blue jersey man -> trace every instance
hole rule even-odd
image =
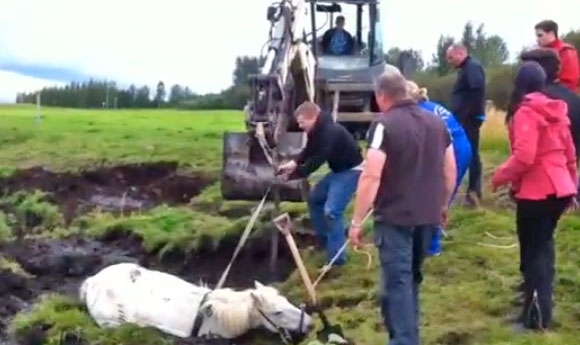
[[[425,88],[420,88],[413,82],[408,82],[409,91],[418,103],[420,107],[440,117],[445,123],[452,137],[454,151],[457,167],[457,180],[451,201],[453,201],[460,186],[463,178],[469,167],[472,156],[472,152],[470,143],[466,134],[460,123],[456,119],[451,112],[440,104],[430,101]],[[442,229],[440,227],[432,239],[429,251],[429,255],[439,255],[441,248]]]

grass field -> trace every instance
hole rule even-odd
[[[89,344],[124,345],[172,344],[173,340],[159,335],[156,331],[124,327],[114,330],[99,330],[79,305],[66,296],[67,288],[53,289],[49,287],[70,284],[71,292],[80,280],[40,269],[32,270],[34,258],[51,258],[40,243],[55,242],[54,248],[68,248],[65,238],[70,235],[109,241],[101,251],[113,248],[143,246],[142,256],[151,255],[161,262],[166,253],[169,258],[168,271],[182,258],[172,259],[179,252],[189,253],[199,250],[222,266],[214,268],[221,272],[231,252],[224,253],[223,243],[239,234],[249,216],[251,204],[221,201],[217,179],[221,162],[221,135],[224,130],[242,130],[244,118],[240,112],[125,111],[91,111],[64,109],[44,109],[41,122],[35,122],[35,110],[31,107],[0,107],[0,175],[0,192],[4,191],[0,204],[0,235],[5,240],[0,249],[0,273],[12,272],[27,281],[19,284],[36,293],[58,292],[43,297],[27,312],[20,314],[4,328],[13,336],[20,337],[41,325],[47,330],[49,344],[58,344],[63,333],[81,336]],[[580,337],[580,269],[577,264],[580,252],[580,221],[575,214],[562,219],[557,237],[558,261],[556,296],[556,330],[542,334],[515,334],[505,319],[518,311],[512,302],[515,296],[513,290],[519,281],[517,248],[499,249],[485,244],[508,245],[514,243],[514,214],[502,196],[491,194],[488,189],[482,210],[472,211],[456,206],[453,211],[442,255],[427,261],[422,296],[422,338],[425,345],[558,344],[575,345]],[[342,324],[347,334],[359,345],[385,344],[386,339],[377,305],[378,269],[376,255],[369,270],[364,256],[351,252],[349,265],[319,285],[318,294],[331,319]],[[109,211],[102,201],[97,203],[99,207],[79,210],[78,204],[82,204],[93,190],[82,187],[81,182],[69,183],[75,174],[63,175],[67,172],[78,172],[104,165],[110,167],[122,164],[162,161],[179,163],[179,167],[171,176],[180,175],[181,180],[171,177],[176,186],[160,183],[157,189],[146,187],[152,185],[143,174],[104,170],[99,178],[113,181],[106,194],[113,206]],[[504,158],[508,150],[502,113],[490,113],[483,129],[481,145],[486,181],[496,165]],[[278,286],[297,303],[306,297],[297,273],[293,272]],[[323,262],[321,256],[305,250],[303,254],[313,277]],[[126,183],[119,178],[110,178],[116,174],[144,181],[135,193],[123,193]],[[301,218],[305,218],[305,205],[284,205],[284,209]],[[47,171],[31,170],[24,177],[20,170],[40,166],[61,175],[49,175]],[[262,233],[271,226],[264,217],[258,225]],[[124,240],[120,234],[132,233],[138,235]],[[183,195],[178,197],[169,192],[178,188]],[[44,260],[40,268],[52,266],[50,260]],[[37,188],[48,190],[48,195],[33,191]],[[139,169],[162,170],[158,165]],[[120,203],[111,193],[122,194]],[[0,304],[0,318],[5,317],[3,308]],[[45,287],[36,286],[36,281],[44,282]],[[207,248],[222,252],[218,256]],[[151,201],[137,205],[137,200]],[[15,235],[24,240],[14,242]],[[503,238],[491,238],[487,233]]]

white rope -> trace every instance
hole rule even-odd
[[[272,166],[276,166],[276,165],[269,148],[265,137],[264,122],[260,122],[256,123],[256,137],[263,151],[266,158],[270,164]]]
[[[268,188],[262,199],[259,204],[254,211],[243,232],[236,248],[228,265],[222,274],[219,281],[214,289],[218,289],[222,287],[225,282],[233,264],[238,255],[248,239],[250,234],[267,199],[267,197],[270,191],[270,188]]]

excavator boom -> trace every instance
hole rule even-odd
[[[225,133],[224,140],[222,182],[222,195],[225,200],[260,200],[268,189],[274,185],[279,193],[279,201],[304,201],[309,187],[307,180],[279,183],[275,176],[275,167],[282,161],[295,158],[306,145],[306,136],[298,127],[293,115],[295,108],[305,101],[314,101],[325,111],[330,111],[336,121],[342,124],[357,138],[363,138],[378,111],[374,93],[374,78],[383,73],[406,73],[405,57],[402,53],[396,66],[387,64],[384,57],[379,10],[379,0],[281,0],[268,7],[267,17],[271,25],[267,52],[260,73],[251,77],[252,96],[245,109],[246,133]],[[343,52],[337,51],[328,35],[318,34],[317,16],[326,17],[325,24],[334,26],[334,15],[344,23],[342,5],[351,8],[356,15],[348,19],[356,28],[352,37],[353,46]],[[330,27],[327,32],[332,36],[336,32],[348,31],[343,26],[338,29]],[[312,30],[305,30],[308,23]]]
[[[276,178],[275,168],[281,161],[295,158],[305,146],[305,135],[296,128],[291,128],[293,111],[296,105],[306,100],[314,100],[314,81],[315,59],[304,39],[307,7],[305,0],[283,0],[268,8],[267,17],[271,24],[267,54],[259,74],[250,76],[252,96],[244,110],[245,114],[246,132],[226,132],[224,136],[221,188],[222,195],[225,200],[260,200],[271,185],[275,184],[278,188],[280,201],[302,201],[308,186],[306,181],[295,180],[283,182]]]

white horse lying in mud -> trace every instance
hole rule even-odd
[[[170,274],[148,269],[132,263],[122,263],[109,266],[84,281],[79,290],[80,300],[86,304],[92,317],[100,327],[115,327],[128,322],[143,327],[155,327],[163,332],[184,338],[189,336],[233,338],[240,336],[249,330],[263,326],[270,331],[303,334],[309,333],[313,327],[312,318],[300,309],[293,305],[274,288],[266,286],[256,281],[255,288],[237,292],[228,288],[212,290],[204,286],[197,286]]]

